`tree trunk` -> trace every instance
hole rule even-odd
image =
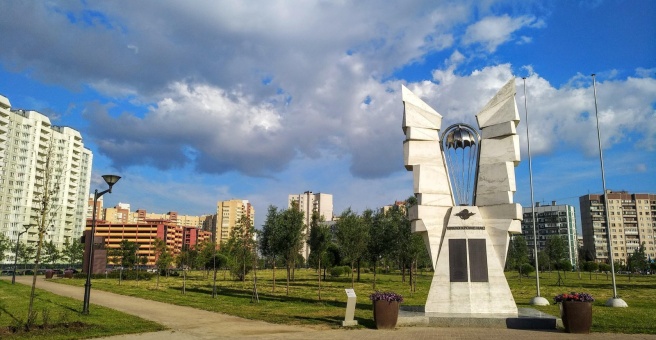
[[[318,263],[318,298],[320,302],[321,300],[321,259],[319,256]]]
[[[273,278],[273,283],[272,292],[275,292],[276,284],[276,278],[275,271],[276,267],[275,260],[275,256],[272,260],[272,264]]]
[[[357,281],[360,282],[360,275],[361,261],[362,260],[358,259],[357,264]]]
[[[354,265],[354,261],[351,261],[351,272],[352,284],[352,288],[354,288],[354,284],[355,276],[353,274]]]
[[[286,268],[287,272],[286,287],[286,294],[288,297],[289,293],[289,287],[291,271],[290,264],[288,260],[287,263]]]
[[[37,246],[37,253],[36,253],[34,269],[33,276],[31,291],[27,318],[28,322],[33,318],[31,318],[33,311],[33,304],[35,295],[35,291],[37,276],[37,272],[39,268],[39,263],[43,241],[43,237],[45,232],[45,227],[39,231],[39,238]]]
[[[377,260],[374,260],[373,267],[374,274],[373,283],[373,289],[375,292],[376,288],[376,284],[377,268]]]

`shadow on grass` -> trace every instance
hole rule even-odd
[[[312,304],[322,304],[338,308],[346,308],[346,302],[326,300],[321,300],[301,297],[281,295],[275,295],[264,292],[258,291],[259,300],[274,302],[288,302]],[[252,297],[252,290],[246,290],[222,287],[217,287],[217,295],[246,300],[250,300]],[[186,288],[186,291],[211,296],[212,292],[212,285],[207,285],[203,287]],[[358,309],[367,309],[372,310],[372,307],[368,305],[359,305]],[[180,287],[168,287],[169,290],[178,292],[181,290]]]

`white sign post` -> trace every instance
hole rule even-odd
[[[356,303],[356,295],[354,289],[345,289],[347,297],[347,305],[346,307],[345,320],[341,322],[343,327],[350,326],[354,326],[358,325],[357,320],[354,320],[354,314]]]

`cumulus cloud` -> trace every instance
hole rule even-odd
[[[488,16],[473,24],[468,27],[462,42],[467,45],[478,44],[482,45],[488,52],[494,52],[498,46],[512,39],[512,34],[517,31],[525,27],[539,28],[544,26],[544,22],[532,16],[522,16],[514,18],[506,14],[501,16]],[[524,36],[519,40],[524,43],[530,42],[530,38]]]
[[[89,137],[117,168],[146,165],[165,170],[191,166],[201,173],[215,174],[237,172],[250,176],[275,176],[300,158],[314,160],[326,155],[349,162],[350,174],[362,178],[380,178],[402,169],[400,83],[404,83],[445,116],[444,124],[460,121],[475,124],[474,116],[507,80],[514,76],[513,68],[525,66],[501,62],[473,68],[470,63],[478,57],[479,46],[490,54],[503,44],[516,39],[518,43],[531,43],[531,29],[544,28],[544,22],[535,16],[519,14],[496,14],[488,7],[458,2],[408,1],[382,6],[377,2],[253,2],[233,1],[190,3],[175,1],[139,2],[1,2],[0,12],[22,20],[0,20],[1,65],[16,71],[30,70],[35,78],[76,88],[89,85],[108,100],[86,106]],[[594,148],[591,87],[587,76],[576,76],[559,89],[533,71],[527,80],[531,120],[535,127],[531,141],[536,153],[547,153],[562,145],[591,152]],[[635,78],[599,81],[599,105],[605,146],[626,142],[652,151],[655,143],[654,80],[651,70],[639,69]],[[430,54],[448,55],[443,64],[433,66],[432,78],[407,82],[394,76],[399,69],[423,61]],[[126,100],[140,109],[118,105]],[[480,12],[485,17],[474,22]]]

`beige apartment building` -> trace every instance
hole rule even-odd
[[[316,211],[322,216],[326,222],[333,221],[333,197],[331,194],[317,193],[316,194],[310,191],[307,191],[301,194],[292,194],[288,196],[288,208],[291,208],[294,202],[298,203],[298,208],[303,212],[305,225],[309,227],[311,223],[312,213]],[[307,242],[303,242],[302,255],[306,261],[309,257],[309,247],[307,246]],[[309,230],[306,228],[305,238],[309,237]]]
[[[231,199],[233,200],[218,201],[217,206],[217,213],[211,230],[218,244],[225,242],[229,239],[232,229],[237,225],[243,216],[248,217],[252,227],[254,226],[255,210],[248,200]]]
[[[56,181],[57,187],[52,193],[52,208],[49,214],[47,223],[48,227],[44,242],[52,242],[61,250],[65,243],[79,238],[82,234],[86,218],[86,199],[89,192],[92,160],[92,152],[85,147],[80,133],[72,128],[53,125],[48,117],[36,111],[13,109],[8,99],[0,94],[0,232],[12,242],[16,242],[20,233],[24,231],[26,226],[30,226],[27,232],[20,237],[20,243],[36,244],[38,237],[37,229],[39,214],[38,209],[48,175],[57,177]],[[13,249],[5,254],[4,263],[14,263],[14,254]],[[50,170],[46,172],[46,161],[50,155]]]
[[[97,219],[107,223],[122,224],[130,224],[149,223],[153,221],[165,221],[171,224],[182,226],[188,226],[202,228],[207,219],[211,219],[211,215],[201,215],[197,216],[189,215],[180,215],[174,211],[163,213],[150,213],[143,209],[138,209],[132,213],[130,204],[119,202],[115,207],[103,208],[102,196],[98,201],[97,212]],[[91,219],[93,204],[93,193],[89,198],[89,206],[88,215]]]
[[[607,245],[606,226],[604,214],[606,213],[606,198],[608,202],[608,222],[610,226],[610,237],[614,260],[625,264],[628,258],[640,245],[644,243],[646,254],[652,259],[656,258],[656,194],[631,194],[625,191],[615,192],[607,190],[606,195],[592,194],[579,197],[584,248],[588,252],[594,254],[597,262],[608,262],[609,258]]]

